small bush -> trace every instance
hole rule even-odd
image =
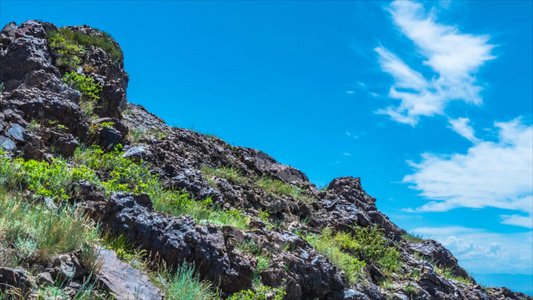
[[[231,167],[225,167],[211,168],[204,165],[201,169],[208,181],[214,182],[212,177],[223,178],[242,186],[250,186],[251,183],[264,189],[266,193],[270,193],[280,195],[284,194],[291,195],[296,199],[301,201],[308,202],[314,201],[312,197],[304,194],[300,188],[289,185],[280,180],[275,179],[265,176],[255,178],[253,181],[243,175],[241,171]]]
[[[262,285],[256,287],[255,291],[251,290],[246,290],[232,295],[228,300],[268,300],[266,299],[282,300],[286,293],[282,288],[274,288]]]
[[[70,38],[68,36],[68,32],[72,32],[66,28],[62,28],[58,31],[52,31],[48,32],[48,43],[51,48],[56,51],[57,55],[56,65],[67,70],[72,70],[76,68],[81,62],[80,56],[84,54],[84,49]]]
[[[249,180],[248,178],[243,175],[240,171],[234,168],[230,167],[219,167],[215,169],[214,168],[210,168],[205,165],[201,167],[201,171],[208,176],[213,176],[226,179],[237,184],[242,185],[247,185]]]
[[[309,234],[302,237],[313,246],[315,250],[329,259],[333,263],[343,270],[347,279],[350,283],[354,283],[363,277],[363,269],[366,265],[365,262],[360,260],[355,256],[349,253],[343,251],[332,236],[330,231],[325,230],[321,235],[313,235]]]
[[[408,233],[406,233],[400,237],[404,238],[402,239],[412,242],[419,243],[424,241],[425,240],[422,236],[414,234]]]
[[[211,291],[211,285],[204,281],[200,281],[199,276],[195,274],[193,265],[183,264],[174,274],[170,273],[167,274],[167,278],[169,278],[169,282],[167,292],[168,299],[179,300],[207,300],[214,299],[217,295]]]
[[[271,193],[280,195],[285,194],[291,195],[297,200],[305,202],[309,202],[313,201],[313,198],[303,193],[302,189],[287,184],[280,180],[274,179],[264,176],[257,179],[255,183],[258,186],[264,188],[267,193]]]
[[[388,242],[384,237],[380,230],[368,227],[355,227],[353,234],[342,232],[333,235],[330,229],[323,231],[323,234],[329,236],[337,246],[359,257],[369,263],[373,263],[382,269],[385,273],[397,271],[401,265],[399,260],[400,254],[396,248],[388,246]]]
[[[100,98],[100,93],[103,89],[101,84],[94,81],[94,78],[85,76],[85,75],[76,73],[75,70],[67,73],[63,76],[62,81],[71,87],[79,91],[82,95],[82,100],[80,104],[80,108],[84,111],[86,117],[92,116],[95,107],[97,103]]]
[[[94,171],[83,165],[75,167],[70,167],[65,161],[58,159],[53,159],[51,163],[41,161],[41,162],[33,160],[24,161],[22,158],[12,159],[2,156],[4,153],[0,149],[0,186],[12,189],[22,190],[26,189],[43,196],[61,200],[67,200],[75,192],[70,188],[74,183],[80,180],[86,180],[94,183],[99,181]]]
[[[93,46],[101,48],[110,55],[113,62],[117,62],[122,56],[122,52],[113,42],[110,35],[99,30],[99,35],[91,35],[83,33],[79,31],[74,31],[68,28],[64,27],[59,29],[59,31],[52,31],[48,32],[48,44],[59,53],[58,64],[60,66],[72,69],[80,64],[81,60],[77,57],[84,53],[84,48],[92,45]]]

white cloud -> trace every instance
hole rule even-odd
[[[503,234],[488,232],[482,229],[468,228],[456,226],[448,226],[450,227],[428,228],[417,228],[410,231],[410,232],[431,238],[440,242],[456,256],[460,265],[466,268],[469,272],[476,273],[499,273],[530,274],[533,267],[533,250],[530,246],[533,242],[533,232]]]
[[[348,90],[345,92],[348,94],[354,94],[355,92],[356,91]]]
[[[503,219],[501,223],[511,225],[519,226],[529,228],[533,228],[533,217],[531,213],[527,216],[518,215],[514,214],[516,215],[501,215],[502,219]]]
[[[381,69],[392,76],[395,81],[391,87],[389,93],[390,98],[401,100],[400,104],[391,106],[385,109],[378,110],[377,113],[388,114],[393,120],[415,126],[421,116],[432,116],[436,114],[444,114],[444,109],[450,100],[459,100],[474,104],[481,104],[482,100],[479,95],[481,88],[476,84],[476,80],[473,74],[487,61],[494,58],[490,53],[494,46],[488,43],[489,37],[485,35],[474,35],[461,33],[457,27],[437,23],[435,16],[426,13],[422,4],[408,1],[395,1],[389,6],[394,22],[401,32],[415,44],[416,48],[425,58],[423,63],[431,68],[434,73],[428,79],[408,65],[389,50],[381,46],[374,49],[378,54]]]
[[[343,153],[345,156],[351,156],[351,154],[349,153],[345,153],[347,152]]]
[[[417,164],[409,161],[415,172],[404,177],[403,182],[413,184],[411,188],[421,191],[421,195],[434,200],[416,209],[418,211],[445,211],[459,207],[469,207],[474,208],[493,207],[518,211],[531,214],[533,206],[533,125],[525,126],[519,118],[508,122],[495,122],[495,126],[499,128],[499,142],[481,141],[470,148],[466,154],[436,155],[427,153],[422,155],[422,162]],[[504,223],[516,225],[524,224],[524,220],[516,216],[504,218]]]
[[[350,132],[346,131],[346,135],[355,139],[359,138],[357,137],[359,136],[352,135]]]
[[[473,143],[477,143],[479,140],[475,137],[474,133],[474,129],[469,125],[470,119],[466,118],[460,118],[456,119],[449,119],[450,126],[447,127],[450,128]]]

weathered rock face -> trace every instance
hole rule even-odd
[[[117,300],[128,300],[132,299],[147,300],[158,300],[163,298],[163,296],[159,289],[150,282],[147,274],[134,268],[118,259],[116,254],[114,251],[105,249],[97,246],[101,267],[97,274],[97,278],[99,282]]]
[[[235,252],[234,246],[229,243],[231,236],[215,226],[197,226],[191,217],[173,217],[153,212],[150,199],[147,195],[136,195],[114,194],[103,207],[97,203],[92,213],[99,216],[99,221],[116,234],[125,234],[127,238],[133,241],[142,248],[150,251],[176,267],[185,262],[192,262],[199,270],[200,274],[212,282],[220,282],[220,288],[223,292],[232,293],[252,287],[255,259]]]
[[[5,149],[24,154],[26,158],[42,159],[45,153],[57,151],[61,156],[69,157],[80,142],[88,143],[98,139],[103,146],[113,146],[121,142],[124,135],[111,129],[102,129],[96,134],[88,132],[90,123],[79,108],[81,93],[64,84],[61,79],[65,71],[55,65],[57,57],[48,44],[49,32],[59,30],[55,25],[36,21],[28,21],[18,26],[14,23],[7,24],[0,33],[0,82],[4,82],[5,90],[0,97],[0,141]],[[80,63],[86,66],[84,75],[94,78],[103,86],[95,111],[97,116],[118,118],[115,126],[120,126],[121,111],[126,103],[126,90],[129,78],[123,67],[123,59],[113,62],[111,57],[100,48],[91,46],[86,49]],[[92,35],[103,34],[86,26],[68,27],[74,31],[79,31]],[[39,126],[32,126],[31,120]],[[81,68],[77,71],[84,72]],[[33,127],[31,132],[28,128]]]
[[[241,210],[250,220],[249,229],[241,230],[231,226],[213,225],[195,221],[189,216],[173,216],[153,211],[152,200],[147,195],[113,194],[108,198],[102,188],[85,181],[79,181],[74,186],[77,192],[70,200],[82,207],[110,233],[124,236],[137,246],[168,265],[177,267],[186,262],[193,264],[201,278],[211,281],[225,296],[254,287],[259,283],[273,287],[285,287],[286,299],[516,299],[531,297],[502,288],[482,289],[457,263],[457,259],[439,243],[429,240],[416,242],[405,240],[405,233],[376,208],[375,199],[363,191],[360,178],[344,177],[334,179],[325,190],[319,191],[302,172],[290,166],[281,164],[267,154],[251,148],[231,146],[220,139],[186,129],[171,127],[139,105],[127,104],[126,91],[129,78],[124,69],[122,53],[118,59],[99,47],[90,44],[79,57],[80,65],[74,70],[98,82],[102,87],[93,115],[89,118],[82,108],[82,94],[61,81],[67,69],[58,64],[60,53],[50,47],[48,39],[50,32],[59,30],[54,24],[28,21],[20,25],[11,22],[0,31],[0,82],[5,83],[5,90],[0,96],[0,146],[10,158],[22,154],[26,159],[49,160],[56,156],[71,157],[79,145],[100,145],[104,150],[122,144],[125,158],[148,164],[152,172],[158,175],[165,188],[189,193],[197,200],[211,199],[221,210]],[[402,268],[388,277],[393,281],[387,288],[383,285],[384,272],[371,262],[365,268],[365,277],[356,283],[349,283],[344,272],[296,233],[319,234],[326,227],[335,232],[354,232],[356,227],[382,227],[387,244],[399,251]],[[36,285],[52,285],[56,277],[69,281],[69,287],[74,293],[89,274],[76,252],[56,256],[42,272],[31,278],[25,271],[0,266],[0,291],[14,288],[28,293]],[[118,260],[112,251],[101,249],[103,266],[97,275],[98,285],[118,299],[130,299],[135,289],[137,299],[161,299],[164,295],[147,279],[146,274]],[[239,248],[244,242],[259,245],[269,254],[269,265],[258,271],[258,257]],[[298,191],[298,195],[291,193],[274,193],[257,184],[257,178],[273,179]],[[205,168],[217,169],[221,167],[231,168],[240,174],[241,180],[205,175]],[[93,36],[103,36],[102,32],[86,26],[72,26],[69,30]],[[439,275],[437,266],[471,282],[467,284]],[[54,203],[44,199],[50,209],[56,209]],[[263,215],[269,213],[267,225]],[[115,47],[120,50],[119,44],[112,40]]]

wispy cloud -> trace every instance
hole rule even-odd
[[[476,273],[515,273],[530,274],[533,264],[533,252],[531,247],[523,247],[533,242],[533,232],[505,234],[488,232],[482,229],[459,227],[461,226],[448,226],[450,227],[428,228],[418,228],[411,230],[411,232],[432,238],[440,242],[453,253],[458,259],[461,265],[471,272]]]
[[[450,126],[447,126],[456,132],[460,135],[472,142],[476,143],[480,141],[475,137],[474,133],[474,129],[469,125],[470,121],[470,119],[466,118],[460,118],[456,119],[449,119]]]
[[[404,177],[403,182],[412,184],[412,188],[421,191],[421,195],[434,200],[416,209],[416,211],[445,211],[460,207],[469,207],[474,208],[493,207],[519,211],[531,215],[533,208],[533,126],[526,126],[519,118],[508,122],[495,122],[495,127],[499,128],[499,142],[480,141],[469,149],[466,154],[441,155],[423,154],[421,163],[409,162],[415,172]],[[527,221],[517,215],[503,217],[503,223],[522,226]]]
[[[354,135],[347,131],[346,130],[346,135],[349,137],[356,139],[359,137],[355,135]]]
[[[530,212],[527,216],[517,215],[502,215],[502,222],[500,223],[511,225],[519,226],[529,228],[533,228],[533,217],[531,213]]]
[[[481,87],[477,84],[474,75],[480,67],[487,61],[495,57],[490,54],[494,45],[489,44],[489,35],[474,35],[461,33],[457,27],[437,23],[435,15],[426,13],[422,4],[408,1],[394,1],[390,6],[389,10],[395,24],[405,36],[411,40],[420,54],[425,57],[423,64],[430,67],[434,73],[428,78],[416,71],[389,50],[382,46],[374,49],[378,55],[381,69],[392,76],[396,82],[391,86],[388,97],[401,100],[400,104],[378,110],[377,113],[386,114],[396,121],[414,126],[418,123],[420,116],[432,116],[436,114],[444,114],[444,109],[450,100],[459,100],[474,104],[479,104],[483,101],[480,96]]]

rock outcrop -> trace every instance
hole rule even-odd
[[[192,264],[201,279],[210,281],[224,297],[262,285],[284,289],[286,299],[531,299],[531,297],[502,288],[481,288],[458,263],[456,258],[437,241],[409,239],[405,231],[398,227],[375,207],[376,200],[364,191],[359,178],[345,177],[334,179],[326,189],[318,190],[302,172],[290,166],[281,164],[268,155],[255,149],[232,146],[218,138],[186,129],[171,127],[141,106],[127,103],[126,92],[129,78],[124,69],[122,52],[118,44],[104,33],[87,26],[65,27],[71,32],[95,38],[105,38],[114,54],[97,45],[86,45],[82,51],[71,53],[57,46],[51,46],[50,35],[61,30],[52,24],[38,21],[28,21],[19,25],[11,22],[0,31],[0,80],[6,89],[0,94],[0,145],[5,156],[51,162],[56,157],[70,158],[81,145],[99,145],[105,152],[119,145],[124,146],[121,157],[147,166],[156,175],[164,190],[190,194],[195,201],[210,201],[214,210],[242,215],[248,219],[246,229],[207,221],[199,222],[189,215],[172,215],[154,210],[156,199],[146,194],[104,192],[101,187],[82,179],[72,186],[76,193],[69,198],[70,203],[81,207],[112,236],[123,236],[137,248],[146,250],[148,259],[158,260],[171,267],[178,267],[184,263]],[[319,250],[306,237],[319,236],[324,232],[355,234],[362,228],[379,231],[384,247],[396,250],[401,267],[389,272],[365,255],[359,257],[364,266],[359,275],[346,274],[327,251]],[[102,267],[97,275],[98,287],[119,299],[161,299],[165,296],[149,280],[146,274],[119,260],[114,252],[100,248]],[[30,275],[27,271],[0,266],[0,291],[5,292],[12,287],[28,294],[39,284],[50,284],[57,278],[66,279],[73,290],[79,289],[79,282],[88,276],[77,252],[59,255],[38,274]],[[79,90],[64,78],[72,72],[91,81],[99,88],[98,95],[90,99],[95,107],[87,108],[89,93]],[[261,255],[268,255],[268,265],[259,267]],[[99,178],[109,178],[109,174],[97,170]],[[66,54],[76,65],[64,64]],[[220,170],[232,171],[233,176],[224,176]],[[355,251],[341,247],[344,252],[354,255]],[[54,203],[48,203],[51,210],[55,209]],[[242,245],[253,245],[252,251]]]

